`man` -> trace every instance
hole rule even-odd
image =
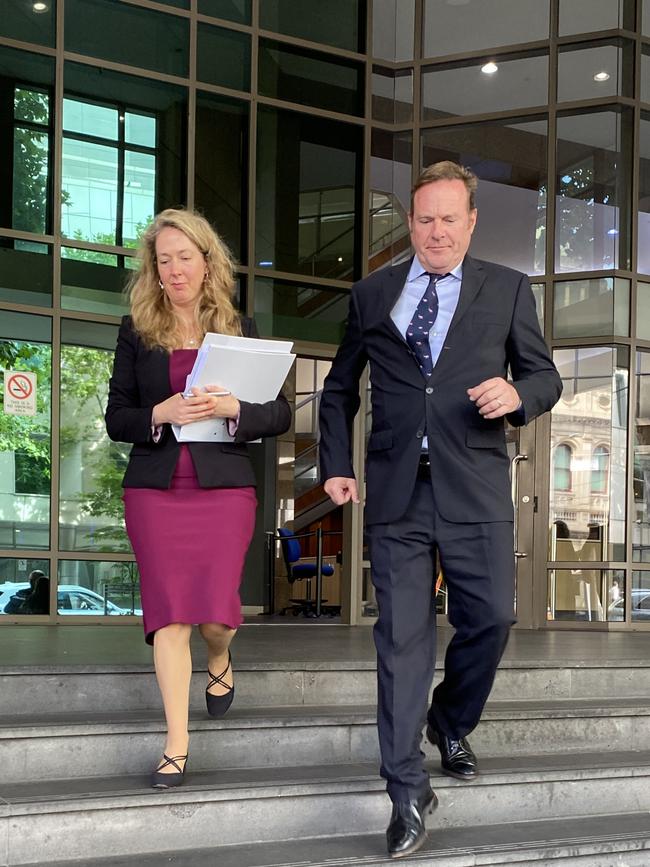
[[[350,430],[359,405],[359,377],[369,361],[372,390],[372,429],[368,444],[365,520],[379,615],[374,634],[378,658],[378,725],[383,775],[393,806],[387,837],[389,855],[397,857],[414,852],[425,839],[424,816],[438,805],[423,764],[420,742],[426,713],[427,738],[440,748],[442,771],[465,781],[475,778],[479,769],[466,737],[478,723],[514,618],[513,512],[503,418],[520,426],[553,407],[561,392],[561,382],[540,332],[529,282],[525,274],[466,255],[478,215],[474,203],[476,175],[448,160],[424,169],[413,190],[409,226],[415,257],[408,263],[373,274],[353,286],[346,332],[324,386],[320,412],[321,475],[326,491],[336,505],[360,501],[351,463]],[[456,630],[446,654],[444,679],[436,688],[427,713],[427,697],[435,668],[435,552],[439,555],[448,590],[450,622]]]

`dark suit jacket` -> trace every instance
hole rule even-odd
[[[169,488],[181,447],[168,423],[164,425],[161,439],[156,443],[152,440],[151,421],[153,407],[173,394],[169,378],[169,355],[164,350],[146,348],[133,328],[130,316],[124,316],[119,333],[105,418],[108,434],[112,440],[134,443],[123,482],[124,487]],[[255,477],[245,441],[284,433],[291,424],[291,411],[286,399],[281,394],[276,400],[261,404],[242,402],[238,429],[233,443],[188,442],[200,487],[238,487],[255,485]],[[242,332],[244,336],[258,336],[252,319],[242,318]]]
[[[466,390],[491,377],[506,377],[509,370],[524,407],[507,418],[515,425],[525,424],[553,406],[561,395],[561,382],[540,331],[528,277],[514,270],[465,256],[460,298],[441,354],[429,380],[425,380],[410,349],[390,318],[390,312],[403,288],[411,263],[374,273],[353,286],[347,329],[325,384],[320,407],[321,478],[353,477],[350,446],[352,421],[359,406],[358,381],[367,361],[370,365],[372,412],[372,430],[368,444],[365,517],[368,523],[389,523],[404,515],[414,487],[424,432],[428,437],[436,505],[444,518],[455,523],[512,520],[513,514],[503,419],[485,420],[467,396]]]

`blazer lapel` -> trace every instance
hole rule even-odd
[[[463,274],[459,299],[456,309],[449,328],[448,335],[450,335],[466,313],[474,301],[486,278],[484,271],[478,262],[467,255],[463,264]]]
[[[402,264],[388,270],[381,287],[382,295],[381,302],[378,306],[378,322],[382,323],[392,335],[402,343],[406,344],[406,341],[395,325],[390,315],[391,311],[395,304],[403,288],[411,266],[412,258],[407,262]]]

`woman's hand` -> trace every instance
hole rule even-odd
[[[156,425],[167,423],[182,425],[212,418],[236,418],[239,413],[239,401],[229,393],[220,395],[227,390],[217,385],[207,385],[204,390],[196,388],[192,388],[192,396],[184,397],[179,393],[156,405],[153,410],[152,423]]]

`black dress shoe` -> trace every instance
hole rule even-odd
[[[439,748],[441,756],[441,768],[443,773],[461,780],[470,781],[476,778],[479,772],[477,760],[466,738],[455,740],[443,734],[429,724],[426,731],[427,738],[431,744]]]
[[[425,814],[433,812],[438,805],[438,800],[433,791],[429,790],[426,794],[415,800],[398,802],[394,802],[390,823],[386,832],[388,853],[391,858],[402,857],[413,853],[419,849],[426,837],[426,831],[424,821]]]

